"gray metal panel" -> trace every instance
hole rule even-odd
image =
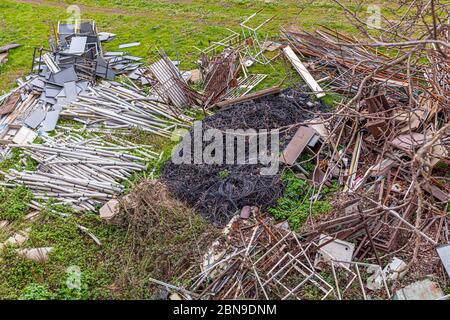
[[[439,256],[441,260],[448,275],[450,276],[450,244],[439,247],[439,248],[436,249]]]
[[[69,81],[71,82],[66,82],[64,85],[65,96],[66,96],[67,101],[72,101],[76,99],[77,95],[76,82],[74,81]]]
[[[77,81],[78,77],[73,66],[70,67],[52,75],[48,81],[62,86],[67,82],[73,81]]]
[[[189,102],[183,90],[179,85],[177,81],[178,76],[174,70],[175,68],[171,62],[167,63],[164,59],[161,59],[156,62],[152,64],[149,68],[155,77],[158,81],[160,85],[157,89],[158,92],[166,95],[175,106],[180,108],[186,106]]]
[[[131,56],[129,55],[125,55],[124,58],[132,61],[138,61],[142,60],[142,57]]]
[[[45,118],[46,116],[46,112],[40,107],[35,110],[25,119],[24,123],[28,126],[33,129],[37,128]]]
[[[124,55],[124,52],[108,52],[104,53],[104,56],[120,56]]]
[[[69,49],[68,53],[73,54],[79,55],[83,53],[84,53],[87,40],[87,37],[73,37],[71,40]]]
[[[125,48],[133,47],[135,46],[139,46],[140,44],[140,42],[131,42],[133,43],[120,44],[119,47],[120,49]]]
[[[59,118],[60,111],[58,110],[54,111],[52,111],[48,112],[46,117],[43,123],[42,124],[42,130],[46,132],[53,131],[55,128]]]
[[[61,91],[62,89],[61,87],[48,84],[44,87],[45,96],[49,98],[53,98],[57,96]]]

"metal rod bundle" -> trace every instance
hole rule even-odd
[[[140,146],[121,139],[114,139],[114,143],[107,141],[101,137],[85,138],[75,133],[65,134],[60,133],[53,137],[44,137],[44,144],[33,144],[25,145],[11,144],[10,148],[20,148],[24,154],[32,158],[38,165],[36,171],[25,171],[21,172],[14,170],[4,173],[5,179],[5,186],[11,186],[24,185],[31,189],[36,199],[47,200],[51,198],[57,198],[64,203],[73,206],[77,211],[95,210],[96,206],[102,204],[122,192],[124,187],[119,182],[128,181],[135,172],[146,170],[146,161],[158,158],[158,154],[151,150],[151,146]]]
[[[145,131],[151,132],[160,136],[166,137],[170,136],[170,130],[176,127],[187,127],[193,119],[181,113],[174,114],[173,107],[146,97],[138,92],[113,82],[103,82],[97,86],[88,88],[87,94],[78,95],[78,100],[71,103],[61,114],[62,116],[84,123],[90,128],[98,128],[102,126],[107,129],[127,129],[137,127]]]

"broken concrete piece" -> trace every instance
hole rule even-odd
[[[383,287],[384,283],[383,278],[383,273],[386,281],[393,281],[397,279],[402,278],[406,272],[402,270],[406,267],[406,263],[402,260],[394,256],[391,261],[382,271],[379,269],[371,276],[367,280],[367,288],[374,291],[379,290]]]
[[[201,80],[201,74],[199,69],[196,69],[188,71],[192,74],[191,75],[189,79],[189,82],[194,84],[200,82]]]
[[[418,281],[403,288],[398,290],[395,294],[393,298],[395,300],[435,300],[440,298],[444,296],[443,292],[437,283],[430,280],[430,279],[426,279],[421,281]]]
[[[99,212],[100,214],[100,218],[104,219],[107,223],[112,223],[113,218],[119,213],[120,209],[120,204],[118,200],[117,199],[113,199],[109,201],[104,205],[103,205]]]
[[[21,256],[29,260],[41,263],[48,261],[49,257],[49,253],[54,249],[51,247],[42,247],[40,248],[36,248],[26,249],[16,250],[17,253]]]
[[[5,243],[0,244],[0,250],[1,250],[7,245],[20,246],[24,243],[29,239],[29,233],[31,229],[29,228],[26,229],[21,231],[20,231],[14,234],[4,242]]]
[[[180,295],[176,293],[172,293],[169,297],[169,300],[183,300]]]
[[[351,262],[353,254],[355,247],[352,243],[345,241],[337,239],[333,239],[332,237],[322,234],[320,237],[319,243],[320,248],[317,253],[315,258],[314,265],[317,268],[321,262],[328,262],[331,260],[346,262]]]
[[[450,244],[449,244],[436,248],[438,254],[447,273],[450,277]]]

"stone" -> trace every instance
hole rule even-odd
[[[395,300],[435,300],[443,297],[444,294],[438,284],[434,282],[429,279],[424,280],[415,282],[403,288],[398,290],[395,294],[393,298]]]
[[[115,216],[119,213],[120,209],[120,204],[118,200],[116,199],[112,199],[102,206],[99,212],[100,214],[100,218],[104,219],[107,223],[113,223],[113,220]]]
[[[191,75],[189,79],[189,82],[194,84],[200,82],[201,80],[201,75],[199,70],[197,69],[193,69],[195,70],[190,70]]]

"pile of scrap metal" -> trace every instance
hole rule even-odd
[[[391,60],[389,57],[378,51],[371,48],[366,48],[362,46],[358,46],[358,40],[334,30],[324,27],[317,30],[313,33],[301,30],[292,29],[282,30],[283,38],[289,43],[293,50],[302,56],[306,57],[305,61],[309,69],[314,75],[318,82],[326,82],[326,88],[342,94],[353,95],[358,91],[359,85],[365,76],[375,71],[377,73],[364,88],[365,92],[370,92],[374,87],[379,88],[382,84],[388,90],[390,86],[403,87],[408,86],[408,83],[405,64],[395,64],[388,68],[384,68]],[[410,71],[415,74],[420,72],[420,66]],[[421,78],[414,78],[414,82],[417,82]]]
[[[125,87],[115,82],[110,82],[104,81],[96,86],[88,88],[86,92],[79,95],[77,99],[69,105],[61,112],[61,116],[66,119],[71,119],[82,123],[87,131],[104,132],[113,132],[128,131],[133,128],[156,134],[163,137],[169,137],[173,129],[180,127],[189,127],[188,123],[194,119],[182,113],[174,111],[174,107],[157,99],[147,97],[143,92],[135,89]]]
[[[325,91],[345,93],[349,98],[337,104],[337,108],[326,117],[303,120],[280,156],[280,161],[296,172],[306,156],[315,163],[314,173],[309,177],[315,194],[307,200],[313,203],[321,198],[325,186],[334,181],[340,188],[333,201],[334,209],[326,215],[311,215],[298,231],[292,232],[263,215],[247,220],[249,208],[242,208],[243,221],[235,217],[226,231],[226,242],[219,242],[199,274],[189,281],[192,285],[182,288],[154,281],[177,292],[176,298],[205,299],[247,298],[254,299],[355,298],[354,291],[359,291],[356,297],[367,298],[415,299],[419,297],[433,299],[447,299],[440,287],[449,287],[450,265],[450,221],[449,210],[450,190],[448,181],[450,118],[449,82],[450,30],[448,22],[436,23],[433,33],[426,27],[422,37],[389,43],[357,40],[327,29],[311,33],[300,31],[281,31],[290,44],[283,49],[284,54],[318,98]],[[382,54],[375,48],[381,47],[395,48],[395,58]],[[334,280],[325,279],[326,267]],[[418,8],[419,16],[428,9]],[[340,277],[346,273],[346,281]],[[314,297],[307,296],[314,291]]]
[[[9,51],[20,46],[19,44],[13,43],[11,44],[10,44],[3,46],[0,47],[0,65],[1,65],[7,62],[8,60]]]
[[[1,186],[13,187],[25,185],[32,191],[34,198],[30,207],[37,209],[42,208],[38,200],[48,200],[55,197],[58,203],[71,206],[78,211],[95,211],[97,205],[103,204],[122,192],[124,188],[119,182],[128,181],[136,171],[145,170],[147,161],[151,159],[157,159],[160,155],[151,150],[151,146],[137,145],[116,137],[112,139],[94,135],[88,139],[74,132],[61,131],[51,138],[43,136],[44,144],[11,144],[9,148],[19,148],[22,152],[22,161],[36,161],[36,170],[19,171],[12,169],[7,172],[0,172],[5,177],[5,182],[0,182]]]
[[[260,213],[257,207],[243,207],[241,217],[235,217],[223,231],[223,236],[215,241],[205,255],[198,274],[188,280],[191,285],[187,287],[178,287],[152,279],[154,283],[164,286],[173,292],[170,299],[212,299],[216,300],[231,299],[323,299],[390,298],[391,294],[387,284],[388,280],[378,265],[366,263],[353,263],[351,259],[354,247],[350,244],[336,241],[324,235],[317,241],[307,241],[296,233],[289,230],[285,223],[277,223],[270,217]],[[374,273],[381,278],[382,290],[376,291],[368,289],[371,285],[370,273]],[[330,277],[325,277],[325,271],[329,271]]]
[[[162,157],[151,150],[151,146],[139,145],[120,139],[136,129],[163,137],[170,137],[171,131],[181,127],[188,127],[192,119],[179,109],[189,104],[189,100],[176,100],[178,91],[164,85],[159,96],[152,90],[148,95],[135,84],[113,82],[115,75],[142,71],[140,58],[127,55],[123,52],[102,52],[101,42],[110,41],[115,35],[108,33],[97,33],[95,21],[82,21],[72,23],[59,22],[54,34],[50,38],[50,51],[42,48],[34,50],[32,73],[24,79],[17,80],[18,87],[0,97],[0,155],[2,160],[15,154],[20,156],[21,171],[11,170],[0,173],[4,178],[3,186],[10,187],[25,185],[33,192],[35,200],[32,205],[35,209],[40,207],[38,200],[58,199],[60,203],[69,204],[77,211],[93,210],[122,192],[123,187],[120,183],[129,180],[135,172],[146,170],[148,161]],[[162,57],[165,69],[158,69],[153,65],[149,67],[155,77],[166,76],[168,68],[171,75],[178,75],[178,71],[167,57]],[[83,128],[70,122],[61,125],[60,117],[82,123]],[[118,46],[124,48],[135,46],[140,43],[129,43]],[[43,140],[44,144],[33,144],[37,136]],[[142,74],[133,80],[148,79]],[[37,167],[31,171],[22,171],[27,167]],[[57,135],[50,138],[49,132]]]
[[[212,42],[208,47],[202,49],[196,48],[200,53],[200,57],[197,63],[199,68],[190,72],[198,74],[192,82],[202,81],[203,85],[203,89],[197,97],[197,104],[206,109],[220,108],[227,104],[237,102],[236,100],[246,95],[262,82],[267,76],[266,74],[250,73],[248,69],[254,64],[258,63],[265,66],[280,55],[272,52],[280,48],[281,44],[270,41],[262,41],[258,38],[261,36],[261,28],[271,21],[273,17],[267,19],[256,27],[249,27],[247,24],[256,17],[260,11],[251,15],[240,24],[242,34],[240,34],[228,29],[230,34],[221,40]],[[270,53],[273,57],[267,58],[266,53]]]
[[[38,130],[42,132],[49,132],[55,129],[60,115],[64,107],[77,100],[78,95],[89,92],[95,86],[95,82],[98,77],[113,80],[116,74],[134,71],[141,64],[129,59],[122,57],[112,59],[113,55],[110,53],[104,56],[102,52],[101,39],[97,33],[95,23],[91,21],[83,21],[78,24],[74,24],[59,22],[55,37],[50,37],[50,50],[39,48],[34,50],[32,69],[31,74],[26,77],[24,82],[21,78],[17,81],[19,85],[16,89],[0,97],[0,128],[3,137],[10,136],[14,133],[17,125],[24,125],[29,128]],[[121,71],[117,71],[117,59],[124,67]]]
[[[277,130],[284,127],[276,135],[281,149],[289,143],[296,133],[297,124],[306,121],[311,121],[315,118],[326,117],[329,108],[320,101],[315,101],[311,94],[304,93],[309,89],[305,86],[298,86],[263,96],[255,100],[242,102],[220,110],[199,122],[195,122],[193,127],[189,134],[191,141],[195,141],[205,128],[228,132],[228,136],[217,138],[221,143],[217,150],[223,149],[221,153],[217,151],[214,164],[203,162],[197,163],[192,160],[198,161],[195,148],[184,147],[182,142],[174,153],[188,160],[181,163],[169,159],[162,168],[162,178],[174,196],[192,206],[204,217],[217,226],[225,226],[241,207],[247,205],[257,205],[264,209],[275,204],[277,199],[282,195],[284,186],[278,171],[267,175],[261,174],[262,169],[267,169],[268,165],[249,157],[250,149],[258,142],[251,136],[251,132],[257,130]],[[304,141],[304,147],[318,148],[320,136],[315,134],[314,142]],[[244,158],[244,162],[236,163],[228,160],[228,156],[232,149],[234,154]],[[242,151],[239,136],[245,137],[245,155],[240,154]],[[212,145],[210,141],[202,138],[203,151]],[[272,135],[267,146],[269,152],[279,153],[272,149]],[[314,136],[315,131],[311,128],[308,133],[314,133],[307,138]],[[235,136],[231,131],[236,130]]]

